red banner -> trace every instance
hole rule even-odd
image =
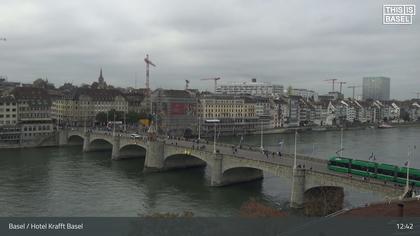
[[[187,113],[188,105],[189,104],[181,103],[171,103],[170,110],[170,114],[173,115],[185,115]]]

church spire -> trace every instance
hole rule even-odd
[[[102,67],[100,70],[100,75],[98,79],[99,84],[100,83],[103,83],[104,81],[104,79],[102,73]]]

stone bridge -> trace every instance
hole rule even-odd
[[[327,161],[310,157],[298,156],[298,163],[312,168],[293,168],[293,157],[287,155],[280,158],[269,159],[259,151],[245,150],[240,150],[235,153],[232,152],[231,145],[218,144],[218,153],[213,153],[213,144],[200,144],[203,148],[198,148],[198,145],[192,142],[176,140],[167,140],[161,139],[150,141],[143,137],[139,139],[134,139],[124,134],[118,134],[114,136],[106,132],[89,132],[64,130],[59,132],[59,145],[66,145],[73,135],[83,139],[83,152],[96,151],[95,143],[99,141],[109,143],[112,147],[112,159],[117,160],[121,158],[121,150],[129,146],[140,147],[145,153],[144,172],[157,172],[175,169],[203,166],[209,166],[211,173],[210,186],[224,186],[237,183],[251,181],[263,178],[263,172],[271,173],[275,176],[281,176],[292,180],[291,206],[298,208],[302,206],[305,191],[318,186],[329,186],[352,187],[358,189],[377,192],[389,197],[400,196],[403,192],[403,188],[392,184],[373,179],[367,181],[359,177],[330,171],[327,167]]]

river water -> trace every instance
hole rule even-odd
[[[81,146],[60,148],[39,148],[15,150],[0,150],[0,216],[141,216],[164,212],[179,213],[190,210],[196,216],[238,216],[240,206],[249,199],[253,198],[279,208],[285,207],[290,196],[290,180],[284,178],[266,175],[263,181],[242,184],[218,188],[208,187],[208,169],[190,169],[150,174],[142,174],[144,158],[140,158],[118,161],[111,161],[111,151],[83,153]],[[344,131],[343,136],[344,155],[366,159],[373,153],[378,161],[402,165],[407,159],[407,146],[417,144],[420,148],[420,127],[373,130]],[[340,147],[340,132],[299,133],[297,149],[299,153],[325,158],[334,154]],[[346,188],[346,206],[355,206],[383,198],[375,194]],[[264,144],[276,146],[280,139],[284,141],[283,152],[293,152],[294,134],[272,134],[264,136]],[[257,145],[261,142],[259,135],[244,137],[244,143]],[[221,142],[239,143],[239,137],[222,137]],[[410,163],[415,167],[420,168],[420,159],[417,153]]]

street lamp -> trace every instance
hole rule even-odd
[[[201,138],[201,120],[200,122],[201,118],[199,114],[198,116],[198,140],[202,139]]]
[[[341,129],[340,147],[340,157],[343,157],[343,126]]]
[[[263,143],[263,121],[261,118],[261,133],[260,131],[261,135],[260,134],[261,138],[260,136],[261,141],[260,139],[260,147],[262,152],[264,150]]]
[[[220,124],[220,120],[216,119],[209,119],[211,120],[206,120],[206,123],[213,123],[214,125],[214,135],[213,148],[213,152],[215,155],[216,151],[216,127],[219,122]]]
[[[116,114],[114,113],[116,113],[114,110],[113,117],[114,115],[113,119],[114,117],[113,124],[113,131],[112,136],[115,137],[115,124]]]
[[[293,169],[296,169],[297,165],[297,133],[298,135],[297,129],[295,129],[295,133],[294,146],[294,162]]]
[[[406,193],[409,189],[409,176],[410,160],[410,145],[408,148],[408,153],[407,168],[406,183]],[[414,156],[414,152],[415,152],[416,147],[415,145],[411,154]]]

